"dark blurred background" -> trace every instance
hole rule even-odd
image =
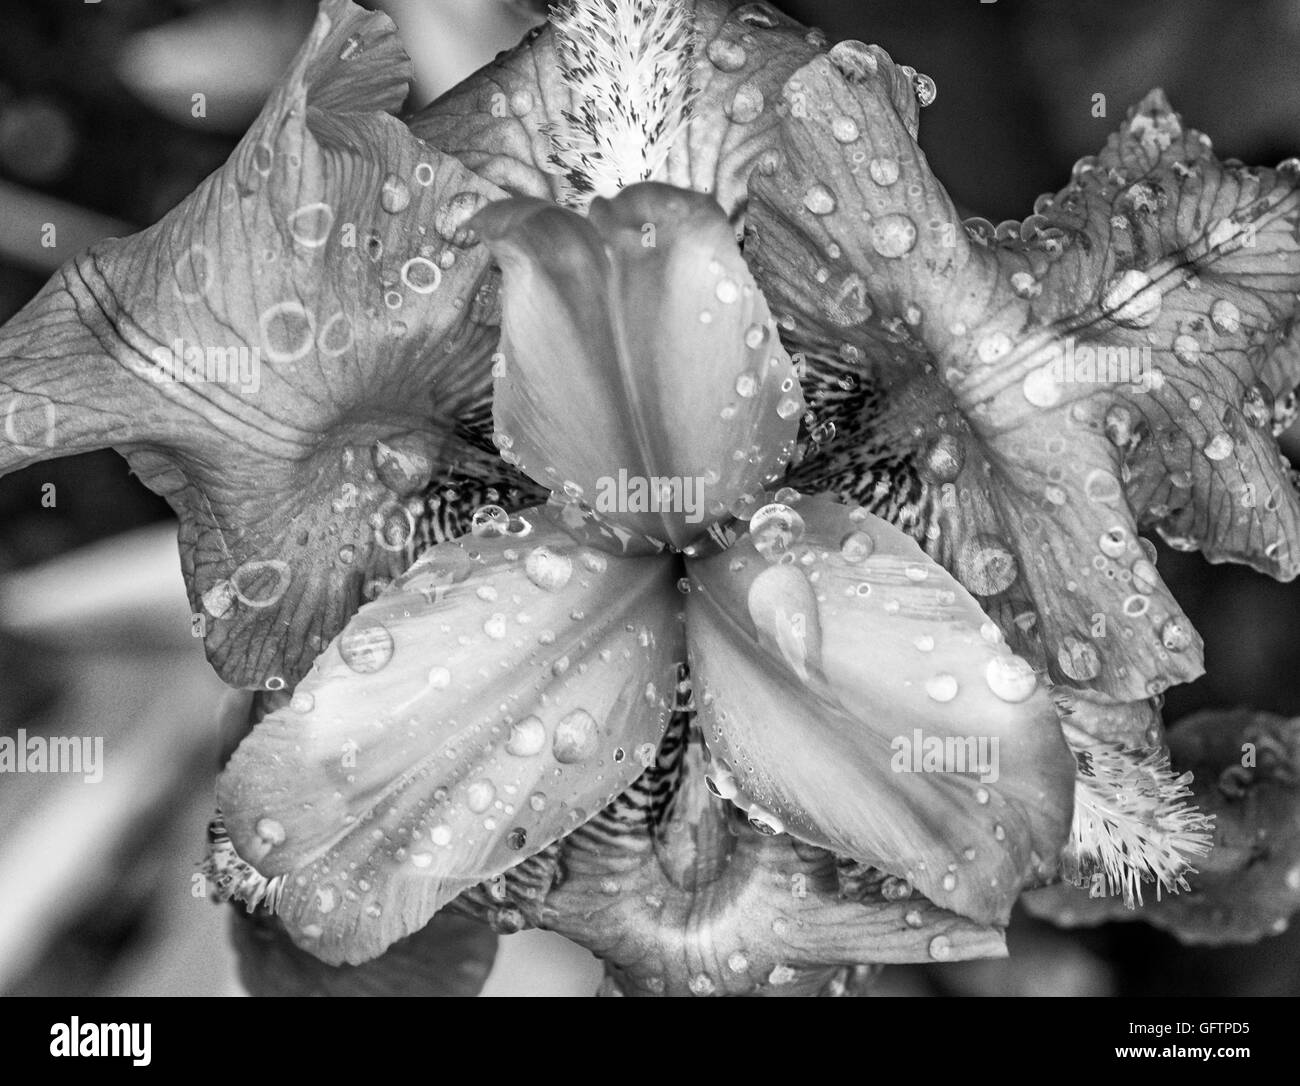
[[[1147,89],[1163,86],[1186,123],[1211,135],[1218,155],[1269,166],[1300,151],[1300,0],[1036,0],[791,0],[777,5],[832,37],[871,40],[937,81],[939,96],[923,114],[920,140],[962,210],[996,221],[1027,216],[1037,195],[1064,185],[1074,160],[1095,152]],[[0,614],[0,730],[54,715],[76,726],[67,702],[90,681],[122,720],[156,719],[160,737],[178,712],[195,720],[171,765],[171,783],[203,798],[178,842],[182,868],[140,855],[96,856],[96,881],[9,976],[0,968],[0,991],[227,990],[230,977],[193,979],[201,964],[188,965],[163,984],[156,973],[122,973],[129,948],[201,963],[221,941],[210,919],[201,936],[183,933],[174,953],[155,945],[176,928],[160,903],[188,894],[187,872],[199,854],[212,755],[205,713],[218,692],[194,647],[155,637],[119,613],[133,598],[183,624],[188,612],[167,537],[170,510],[135,481],[117,455],[103,452],[45,464],[0,480],[0,582],[12,586],[4,600],[38,600],[18,617]],[[221,164],[300,42],[315,12],[309,0],[0,0],[0,320],[30,299],[53,268],[91,241],[152,223]],[[1093,932],[1061,934],[1023,917],[1012,931],[1012,962],[888,971],[881,990],[905,992],[1300,993],[1300,939],[1289,933],[1255,948],[1188,951],[1142,925],[1113,925]],[[1161,547],[1159,566],[1206,641],[1208,676],[1167,696],[1168,722],[1199,708],[1243,705],[1300,716],[1300,589]],[[418,62],[417,106],[518,38],[540,7],[525,0],[393,0],[388,5]],[[4,957],[5,923],[31,917],[5,904],[4,861],[29,798],[0,783],[0,967]],[[40,586],[57,583],[103,598],[76,615],[41,612]],[[191,683],[183,711],[165,696],[123,708],[163,668]],[[123,831],[158,836],[166,804],[124,814]],[[39,247],[39,222],[60,222],[57,250]],[[134,581],[121,572],[152,562],[153,578]],[[191,116],[191,93],[206,93],[206,117]],[[590,967],[570,956],[566,966],[586,985]],[[71,622],[98,633],[88,639],[64,635]],[[56,506],[42,506],[42,486],[55,484]],[[79,566],[73,551],[102,542]],[[1105,95],[1105,117],[1094,116],[1097,94]]]

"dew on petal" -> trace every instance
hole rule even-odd
[[[531,583],[547,591],[558,591],[567,585],[572,575],[573,569],[572,559],[567,555],[555,552],[544,546],[539,546],[531,551],[525,559],[525,573]]]
[[[589,758],[598,750],[599,730],[596,720],[584,709],[575,709],[564,716],[555,727],[552,743],[553,753],[557,761],[566,764],[576,764]]]
[[[512,725],[506,747],[507,752],[518,757],[530,757],[540,753],[546,746],[547,736],[544,724],[537,716],[530,715]]]
[[[391,661],[395,648],[393,638],[388,629],[379,622],[349,627],[339,639],[339,655],[350,669],[361,674],[373,674],[383,669]]]
[[[926,680],[925,689],[928,696],[933,700],[940,703],[945,703],[951,701],[957,696],[959,685],[956,677],[949,673],[940,673]]]
[[[816,183],[807,189],[804,196],[804,205],[808,211],[818,215],[830,215],[835,211],[837,204],[834,196],[824,184]]]
[[[802,539],[806,529],[803,517],[787,505],[780,503],[769,503],[754,513],[749,522],[751,540],[756,550],[770,562],[778,562],[792,545]]]
[[[911,251],[917,241],[917,232],[915,224],[912,219],[902,213],[891,213],[872,220],[868,229],[871,245],[878,254],[887,258],[899,258]]]
[[[1037,677],[1029,663],[1021,657],[1013,655],[999,655],[990,660],[986,667],[985,676],[990,690],[1001,700],[1011,703],[1020,703],[1032,696],[1038,686]]]

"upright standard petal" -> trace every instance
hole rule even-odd
[[[0,473],[58,455],[109,446],[122,451],[147,485],[167,498],[180,516],[183,565],[193,609],[206,620],[208,653],[225,680],[240,686],[292,684],[353,611],[368,580],[391,578],[409,564],[413,514],[406,503],[462,451],[455,425],[490,394],[489,356],[498,335],[490,257],[464,225],[499,190],[416,138],[392,115],[406,95],[409,66],[389,20],[339,0],[328,0],[292,70],[228,163],[157,225],[132,238],[102,244],[69,263],[0,333]]]
[[[660,556],[616,559],[581,546],[528,512],[505,534],[468,536],[432,549],[379,599],[363,608],[296,689],[289,706],[263,719],[237,749],[219,782],[218,796],[235,851],[274,883],[267,895],[296,942],[328,962],[362,962],[423,925],[436,910],[464,890],[533,855],[593,816],[643,771],[667,723],[683,648],[673,564]]]
[[[521,200],[495,203],[474,220],[503,267],[503,332],[494,403],[496,438],[505,458],[548,488],[585,504],[603,518],[647,538],[683,548],[725,515],[736,501],[778,475],[791,455],[803,399],[790,360],[780,345],[765,302],[749,274],[722,211],[711,198],[653,183],[631,186],[612,201],[595,200],[588,218],[541,201]]]
[[[610,196],[630,183],[654,179],[714,195],[730,217],[744,211],[751,173],[772,167],[781,86],[792,72],[819,51],[824,40],[763,2],[735,5],[727,0],[565,0],[552,22],[410,119],[412,128],[512,194],[585,205],[593,195]]]
[[[1097,157],[1081,160],[1069,187],[1040,197],[1025,223],[962,223],[908,133],[893,66],[881,51],[844,44],[799,72],[786,88],[789,109],[781,167],[756,185],[751,217],[756,232],[746,250],[778,313],[789,318],[791,344],[810,350],[809,407],[850,441],[807,464],[798,485],[869,499],[879,481],[892,516],[913,523],[933,554],[979,596],[1025,654],[1048,669],[1055,680],[1119,700],[1140,700],[1202,673],[1201,642],[1156,571],[1138,531],[1154,527],[1175,545],[1291,578],[1300,566],[1287,541],[1300,532],[1300,503],[1271,431],[1290,417],[1290,394],[1300,375],[1293,339],[1300,274],[1300,167],[1254,170],[1215,160],[1206,138],[1185,128],[1159,92],[1147,97]]]
[[[1075,768],[1047,693],[1028,664],[1012,654],[970,595],[902,533],[867,513],[819,499],[759,509],[748,535],[723,555],[689,562],[688,629],[691,663],[705,736],[719,763],[714,790],[748,809],[752,826],[799,837],[907,879],[935,903],[983,923],[1005,923],[1023,883],[1052,865],[1069,827]]]

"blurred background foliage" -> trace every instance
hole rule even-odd
[[[1036,195],[1063,185],[1076,158],[1095,152],[1146,90],[1161,85],[1188,124],[1212,136],[1218,155],[1269,166],[1300,150],[1300,0],[1025,0],[789,0],[777,6],[832,37],[872,40],[937,81],[940,96],[922,117],[921,144],[962,210],[996,221],[1028,215]],[[30,299],[54,267],[100,236],[151,224],[222,163],[299,44],[315,12],[310,0],[0,0],[0,320]],[[190,899],[188,878],[201,849],[212,755],[200,737],[177,760],[171,796],[125,820],[101,876],[83,879],[83,898],[50,922],[19,975],[0,977],[0,990],[50,992],[235,990],[214,908],[188,904],[180,942],[166,902]],[[886,970],[879,991],[915,994],[1300,994],[1300,937],[1293,931],[1253,947],[1193,951],[1138,923],[1065,934],[1022,915],[1011,930],[1011,961]],[[1300,716],[1300,589],[1162,548],[1159,565],[1205,640],[1209,675],[1168,695],[1166,718],[1170,723],[1199,708],[1243,706]],[[131,716],[175,713],[176,698],[214,697],[192,645],[156,645],[118,616],[79,640],[9,632],[0,614],[0,731],[63,716],[97,668],[100,693],[122,717],[125,679],[155,696]],[[40,465],[0,481],[0,576],[16,575],[122,533],[171,520],[167,506],[132,479],[118,456],[100,452]],[[544,5],[526,0],[388,0],[418,65],[411,105],[421,105],[518,38]],[[548,943],[497,960],[520,972],[522,990],[591,991],[592,964]],[[171,559],[158,562],[157,593],[184,622],[188,609]],[[16,808],[0,779],[0,857],[12,839]],[[124,549],[95,552],[113,563],[157,551],[157,531]],[[40,222],[59,222],[58,248],[40,247]],[[193,93],[206,94],[206,116],[192,116]],[[56,485],[56,507],[42,506],[42,486]],[[183,712],[200,718],[211,706],[187,704]],[[1294,430],[1285,446],[1294,461],[1300,449]],[[1094,116],[1097,94],[1105,96],[1106,116]],[[151,957],[157,969],[123,966]]]

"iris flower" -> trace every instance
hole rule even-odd
[[[409,67],[387,19],[326,0],[309,42],[230,162],[154,228],[75,258],[0,334],[0,472],[73,451],[112,446],[178,511],[184,574],[212,663],[232,686],[262,690],[263,711],[221,775],[212,872],[222,893],[272,910],[296,944],[329,963],[372,960],[448,905],[560,928],[592,946],[644,990],[708,992],[787,980],[782,953],[801,966],[996,954],[1015,897],[1065,864],[1069,875],[1099,869],[1128,896],[1144,880],[1177,889],[1206,824],[1180,804],[1152,697],[1201,671],[1199,640],[1160,579],[1140,528],[1290,578],[1298,502],[1270,432],[1286,423],[1298,370],[1293,327],[1300,268],[1295,162],[1269,172],[1220,163],[1156,94],[1023,225],[962,221],[914,141],[933,83],[872,45],[826,42],[763,4],[615,1],[561,4],[549,26],[404,123]],[[1139,383],[1079,378],[1079,346],[1147,361]],[[256,381],[238,388],[213,370],[255,356]]]

